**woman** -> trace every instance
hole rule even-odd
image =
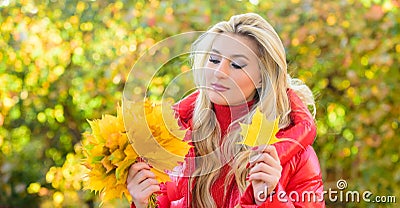
[[[187,137],[191,140],[194,147],[189,152],[183,165],[177,168],[171,176],[172,181],[159,185],[149,167],[146,163],[135,163],[130,169],[127,181],[127,186],[133,198],[132,207],[145,207],[150,194],[158,192],[158,207],[234,207],[238,205],[246,207],[323,207],[323,187],[318,159],[311,145],[316,134],[313,119],[304,103],[314,105],[312,94],[308,87],[293,80],[287,74],[286,56],[281,40],[270,24],[257,14],[250,13],[234,16],[228,21],[221,22],[212,27],[193,44],[192,55],[195,82],[198,87],[197,91],[178,103],[175,108],[180,124],[191,130]],[[279,138],[289,138],[269,146],[262,146],[251,148],[239,144],[243,139],[240,133],[238,122],[249,123],[257,107],[270,119],[278,117],[280,130],[275,136]]]

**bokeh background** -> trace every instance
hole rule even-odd
[[[320,160],[326,189],[337,189],[336,182],[344,178],[348,184],[347,190],[360,191],[370,190],[374,195],[395,195],[397,203],[361,203],[327,202],[328,207],[398,207],[400,198],[399,132],[400,108],[399,84],[400,42],[400,2],[393,0],[336,0],[332,1],[312,0],[189,1],[185,0],[170,1],[86,0],[0,0],[0,207],[97,207],[99,203],[98,195],[82,190],[82,155],[79,149],[82,133],[90,130],[87,119],[101,118],[102,114],[116,114],[116,108],[121,99],[124,86],[130,70],[137,59],[154,44],[166,38],[183,32],[205,30],[213,24],[238,13],[255,12],[266,18],[276,29],[283,41],[288,54],[289,72],[293,77],[298,77],[311,87],[316,96],[318,135],[314,145]],[[162,93],[175,74],[190,70],[186,57],[174,59],[165,66],[165,72],[157,75],[149,89],[154,97]],[[124,199],[106,203],[104,207],[129,207],[128,202]],[[162,54],[169,55],[167,48]]]

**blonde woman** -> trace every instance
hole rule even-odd
[[[315,106],[313,97],[309,88],[295,79],[291,79],[287,73],[286,56],[281,40],[270,24],[257,14],[249,13],[231,17],[229,21],[223,21],[212,27],[193,44],[192,61],[194,77],[198,90],[175,105],[175,110],[182,126],[191,130],[188,136],[194,146],[187,155],[186,162],[171,174],[172,181],[165,184],[158,184],[148,164],[142,162],[133,164],[130,169],[127,181],[127,186],[133,199],[132,207],[146,207],[148,199],[152,193],[158,193],[158,207],[196,207],[200,208],[221,207],[324,207],[323,196],[323,186],[318,159],[311,146],[316,134],[313,118],[306,105]],[[273,145],[251,148],[239,144],[242,139],[238,122],[249,123],[258,106],[269,119],[280,118],[279,123],[280,130],[275,137],[286,139]]]

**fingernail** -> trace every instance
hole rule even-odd
[[[156,191],[158,192],[154,192],[154,194],[159,195],[163,192],[160,191]]]
[[[147,165],[151,168],[152,168],[154,167],[150,164]]]
[[[256,147],[252,147],[251,150],[257,150],[258,148],[258,146],[254,146]]]
[[[245,180],[248,181],[249,180],[249,176],[247,176]]]
[[[249,168],[250,166],[250,162],[248,162],[246,166],[246,168]]]

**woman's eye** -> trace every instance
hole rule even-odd
[[[210,62],[214,64],[216,64],[220,63],[220,60],[215,59],[211,57],[209,58],[209,62]]]
[[[244,67],[242,66],[241,66],[235,63],[233,63],[231,64],[233,68],[237,69],[241,69]]]

